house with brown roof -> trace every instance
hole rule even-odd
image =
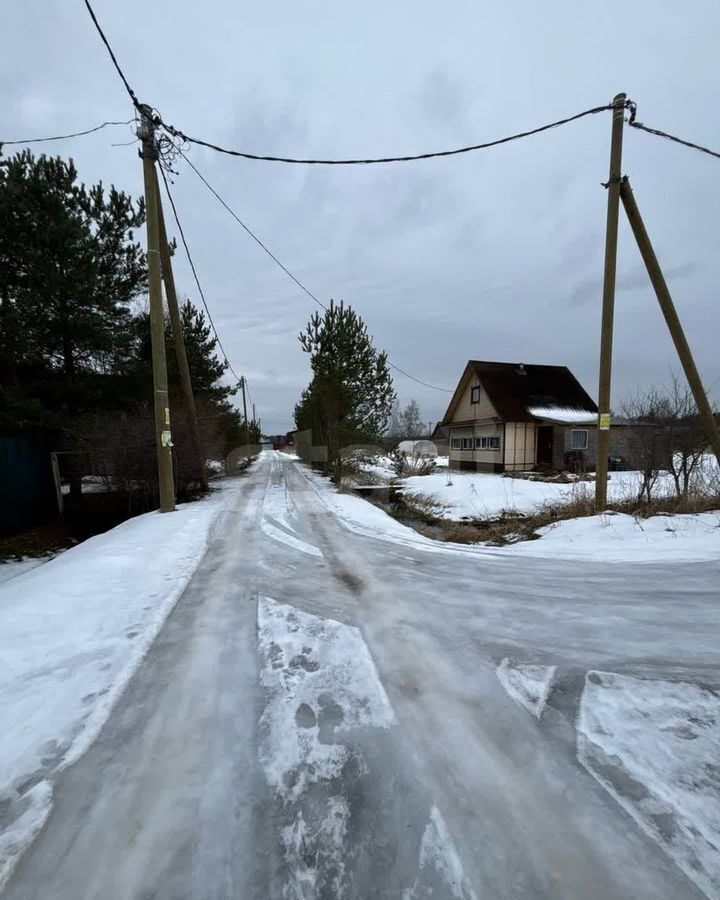
[[[450,467],[492,472],[521,471],[541,468],[582,470],[595,467],[598,407],[567,367],[479,361],[472,360],[467,363],[441,424],[450,430]]]

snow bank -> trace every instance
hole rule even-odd
[[[710,897],[720,897],[720,772],[717,764],[720,757],[720,699],[716,692],[688,683],[646,680],[629,676],[602,672],[587,672],[578,721],[578,754],[580,761],[647,833],[657,840],[691,880]]]
[[[324,503],[350,531],[363,536],[390,541],[395,544],[429,552],[471,554],[492,552],[484,548],[445,543],[423,536],[413,529],[405,526],[376,506],[358,496],[338,492],[328,479],[305,467],[301,471],[313,486]]]
[[[640,520],[626,514],[610,513],[562,521],[538,530],[541,538],[535,541],[524,541],[506,547],[506,552],[514,555],[585,559],[608,562],[621,561],[720,560],[720,511],[698,514],[658,515]]]
[[[323,501],[350,530],[361,535],[391,542],[397,545],[428,552],[481,556],[490,554],[586,560],[598,562],[631,561],[635,562],[720,560],[720,511],[691,515],[660,516],[639,520],[624,514],[608,513],[596,516],[566,520],[539,530],[542,538],[499,547],[481,545],[462,545],[429,538],[404,525],[371,503],[357,496],[338,493],[329,481],[304,467],[302,472],[314,486]],[[544,488],[567,488],[572,486],[526,482],[514,479],[498,479],[505,482]],[[425,482],[435,477],[445,480],[447,475],[419,477],[416,481]]]
[[[106,533],[90,539],[41,566],[0,585],[0,656],[3,660],[0,681],[0,799],[8,803],[8,828],[0,838],[0,888],[9,874],[14,862],[49,815],[52,775],[76,761],[92,743],[203,556],[213,525],[236,491],[228,483],[206,500],[182,506],[173,514],[151,513],[131,519]]]
[[[49,561],[50,557],[35,557],[33,558],[25,558],[16,560],[0,561],[0,585]]]

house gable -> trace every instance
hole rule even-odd
[[[503,422],[533,422],[548,416],[534,414],[532,410],[553,411],[559,414],[583,414],[586,419],[596,414],[598,408],[566,366],[528,365],[517,363],[500,363],[471,360],[466,367],[446,413],[443,424],[459,423],[465,421],[475,421],[480,418],[494,418]],[[471,404],[471,390],[476,385],[481,385],[481,404]]]
[[[491,400],[480,379],[469,364],[465,370],[451,401],[442,423],[444,425],[451,425],[496,419],[498,414]]]

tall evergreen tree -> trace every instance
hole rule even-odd
[[[24,385],[32,395],[39,372],[64,385],[56,398],[70,413],[97,403],[97,387],[91,377],[120,371],[130,353],[130,303],[146,289],[146,259],[139,243],[135,241],[134,232],[144,221],[144,205],[112,187],[107,192],[101,182],[89,188],[79,181],[73,161],[43,156],[36,158],[28,150],[0,162],[0,281],[2,368],[0,372],[4,385]]]
[[[313,377],[295,409],[295,421],[299,430],[313,430],[313,442],[326,445],[329,465],[337,467],[340,449],[345,445],[358,442],[379,440],[384,432],[395,396],[386,354],[375,349],[366,325],[351,307],[332,301],[323,316],[317,313],[313,315],[306,329],[299,337],[303,350],[310,354]]]
[[[223,383],[222,379],[228,368],[228,364],[217,357],[217,340],[203,312],[195,307],[190,300],[186,299],[180,309],[182,331],[195,399],[198,404],[200,424],[209,427],[211,418],[214,429],[218,427],[222,431],[228,451],[239,444],[248,442],[244,439],[242,415],[233,406],[230,398],[237,393],[238,387]],[[134,322],[137,339],[133,370],[136,376],[135,388],[138,400],[151,396],[152,382],[152,356],[149,314],[144,312],[137,315]],[[173,418],[179,415],[184,415],[182,389],[169,318],[165,320],[165,338],[168,381]]]

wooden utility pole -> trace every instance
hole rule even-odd
[[[622,161],[622,144],[626,93],[620,93],[613,99],[613,110],[608,195],[603,291],[598,402],[599,411],[598,420],[596,477],[596,508],[601,511],[606,505],[607,497],[608,458],[610,447],[611,376],[618,231],[620,184]]]
[[[620,195],[626,213],[664,317],[682,365],[685,376],[692,391],[697,408],[703,422],[708,440],[720,465],[720,437],[714,415],[708,399],[668,288],[647,232],[628,179],[626,176],[621,182]]]
[[[245,377],[244,374],[241,378],[242,396],[243,404],[244,426],[245,445],[249,445],[249,435],[247,414],[246,391]]]
[[[170,249],[167,235],[157,174],[153,171],[156,184],[160,250],[162,274],[171,324],[175,353],[178,365],[186,413],[198,469],[201,490],[206,493],[209,489],[202,442],[197,417],[196,408],[184,339],[177,295],[171,261]]]
[[[150,318],[155,422],[160,502],[160,512],[169,512],[175,509],[172,450],[165,347],[165,328],[162,297],[162,284],[158,211],[158,194],[155,167],[156,149],[151,108],[143,104],[141,122],[139,134],[142,140],[142,152],[147,223],[147,253],[149,284]]]

